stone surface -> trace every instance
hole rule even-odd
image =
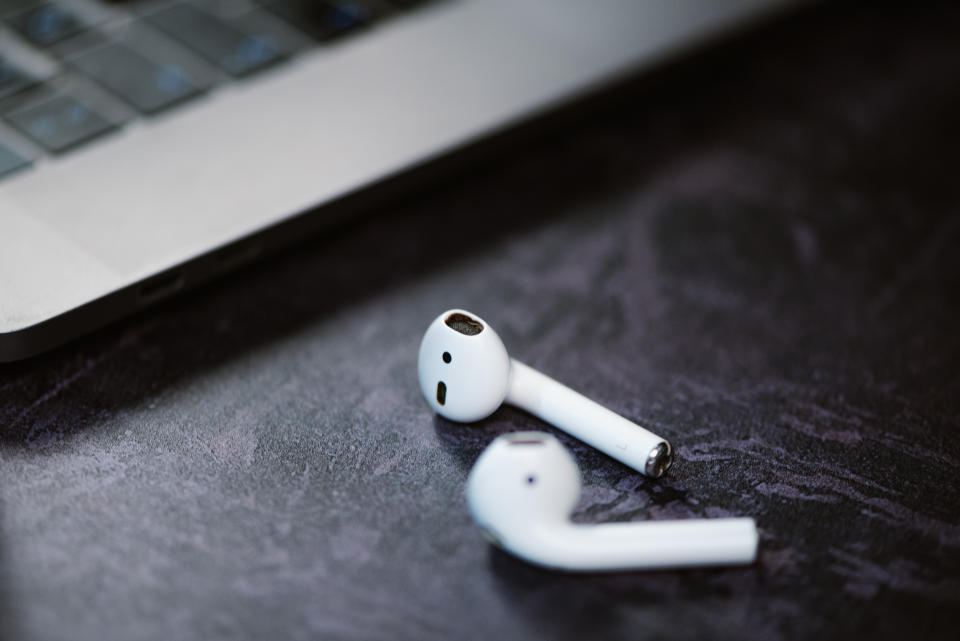
[[[960,129],[960,14],[956,9],[844,8],[812,10],[667,70],[565,126],[327,236],[31,361],[0,366],[0,637],[7,639],[371,639],[694,638],[955,638],[960,602],[960,332],[960,184],[955,177]],[[561,434],[580,464],[585,488],[574,520],[588,522],[753,515],[762,530],[760,561],[749,568],[573,575],[535,569],[489,547],[469,518],[462,495],[466,473],[487,442],[508,430],[549,428],[523,412],[504,408],[479,425],[459,426],[433,416],[419,395],[414,366],[420,335],[434,315],[453,305],[475,310],[493,323],[514,355],[669,438],[678,448],[677,464],[663,480],[651,481]]]

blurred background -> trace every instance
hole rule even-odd
[[[30,19],[44,4],[1,1],[0,68],[0,190],[0,290],[8,352],[42,352],[0,364],[0,636],[5,639],[306,638],[344,639],[717,638],[953,638],[960,595],[958,336],[960,193],[952,172],[960,139],[960,12],[951,5],[824,3],[744,18],[631,66],[612,65],[603,82],[547,92],[475,130],[441,110],[428,114],[445,136],[402,151],[395,137],[377,147],[357,127],[330,126],[323,114],[303,129],[343,145],[332,160],[305,142],[293,164],[254,152],[234,166],[221,142],[196,151],[210,185],[235,174],[208,168],[219,156],[252,186],[234,220],[252,227],[237,237],[221,222],[199,223],[201,213],[231,204],[204,194],[190,168],[159,184],[198,202],[145,229],[138,216],[157,213],[124,186],[116,215],[92,219],[108,199],[94,196],[117,177],[104,169],[139,157],[133,176],[153,175],[202,123],[208,140],[229,134],[255,151],[269,148],[261,131],[236,132],[235,125],[275,121],[285,111],[221,110],[267,88],[303,87],[301,72],[333,79],[332,60],[378,49],[357,37],[418,32],[462,0],[355,10],[329,3],[56,3],[73,17]],[[490,547],[467,513],[462,486],[477,455],[498,434],[521,429],[551,430],[579,461],[584,489],[573,520],[586,523],[753,515],[761,531],[759,560],[747,568],[573,575],[537,569]],[[494,324],[511,354],[671,440],[677,461],[665,477],[651,481],[517,409],[503,408],[477,425],[458,425],[435,416],[420,396],[415,370],[419,340],[431,319],[453,305],[473,310]],[[591,52],[597,40],[556,39],[572,60],[612,60]],[[330,41],[313,21],[318,15],[345,27]],[[374,120],[396,125],[385,116],[413,100],[400,93]],[[149,156],[135,151],[147,138],[167,140]],[[48,268],[23,261],[37,256],[64,260]],[[452,38],[443,44],[459,62],[464,49]],[[68,221],[49,241],[54,214]],[[159,53],[175,51],[180,64],[162,63]],[[210,235],[186,243],[180,230]],[[231,56],[208,57],[226,41]],[[47,44],[42,33],[71,33]],[[393,165],[362,165],[387,155]]]

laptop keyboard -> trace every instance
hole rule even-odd
[[[12,150],[0,145],[0,177],[12,172],[29,164],[28,160],[22,157]]]
[[[161,55],[149,58],[127,45],[119,43],[110,43],[79,55],[71,61],[71,66],[97,81],[115,95],[125,101],[139,112],[146,115],[153,114],[193,97],[208,88],[210,85],[188,75],[175,61],[166,59]]]
[[[35,46],[46,47],[77,34],[83,30],[82,24],[69,10],[51,2],[48,2],[16,12],[6,18],[6,23]]]
[[[0,0],[0,180],[27,167],[45,155],[60,155],[95,141],[139,118],[155,116],[234,81],[250,82],[302,53],[358,33],[427,2],[412,0],[178,0],[174,1],[72,0]]]
[[[8,121],[48,151],[56,153],[67,150],[114,129],[116,125],[96,112],[86,104],[68,95],[55,95],[47,100],[7,113],[6,117]]]
[[[265,68],[280,61],[285,54],[269,35],[239,28],[191,5],[180,3],[161,10],[148,16],[147,20],[223,71],[234,77],[242,77]]]

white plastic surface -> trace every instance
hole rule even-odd
[[[471,312],[459,309],[451,309],[438,316],[428,328],[421,343],[418,361],[418,373],[422,392],[433,410],[449,419],[460,422],[470,422],[480,420],[492,414],[505,401],[527,411],[561,429],[630,467],[645,474],[649,454],[662,443],[670,447],[665,439],[622,417],[545,375],[509,357],[501,339],[487,322]],[[475,319],[484,329],[475,335],[463,334],[450,327],[445,321],[457,313]],[[442,383],[445,390],[444,403],[439,402],[438,387]],[[444,354],[450,355],[450,362],[446,362]]]
[[[432,409],[446,418],[460,422],[472,422],[485,418],[498,409],[505,399],[510,378],[510,359],[500,338],[488,323],[474,314],[460,309],[451,309],[438,316],[429,326],[421,342],[418,361],[418,373],[421,390]],[[457,332],[444,322],[457,313],[477,320],[484,327],[477,335],[468,335]],[[442,405],[437,399],[437,387],[441,382],[446,386],[446,398]],[[444,360],[444,353],[451,355],[449,363]]]
[[[527,411],[590,445],[641,473],[646,473],[646,465],[649,455],[661,444],[671,445],[661,437],[619,415],[521,362],[512,359],[511,376],[506,401]]]
[[[578,468],[572,458],[555,437],[541,432],[520,432],[498,437],[479,457],[468,478],[467,499],[473,518],[492,540],[503,549],[529,562],[546,567],[574,571],[599,571],[749,564],[756,559],[758,536],[753,518],[706,519],[586,525],[573,524],[568,517],[579,499],[580,483]]]

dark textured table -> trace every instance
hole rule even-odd
[[[560,127],[274,259],[33,360],[0,367],[0,628],[3,639],[225,639],[842,638],[954,638],[960,621],[960,337],[960,182],[956,179],[960,138],[960,13],[957,9],[861,9],[845,5],[806,12],[648,78]],[[506,408],[479,424],[463,427],[435,417],[420,397],[414,368],[418,343],[429,320],[451,305],[473,309],[495,325],[512,354],[666,436],[678,447],[677,463],[665,478],[653,482],[561,434],[580,464],[585,489],[574,520],[588,522],[753,515],[762,531],[759,561],[748,568],[574,575],[538,570],[489,547],[468,516],[462,491],[475,456],[499,433],[548,427],[527,414]]]

